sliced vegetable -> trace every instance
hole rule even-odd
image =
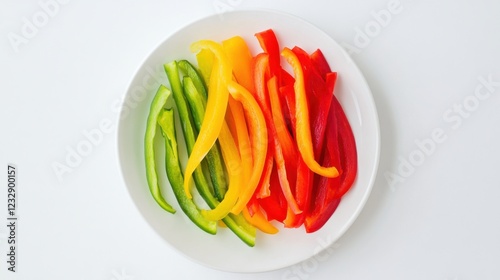
[[[144,144],[145,142],[145,152],[146,174],[149,187],[151,193],[156,202],[166,211],[172,213],[176,212],[174,208],[166,201],[161,192],[161,189],[158,183],[158,177],[156,168],[155,157],[154,139],[156,135],[158,117],[166,103],[171,93],[169,89],[162,85],[161,84],[152,101],[147,121]]]
[[[243,189],[238,201],[231,212],[238,214],[250,200],[258,185],[265,163],[268,145],[268,135],[265,118],[257,102],[253,97],[250,92],[240,85],[234,82],[230,82],[228,86],[229,91],[232,97],[241,103],[245,113],[246,119],[248,123],[248,129],[251,136],[250,138],[251,152],[248,156],[245,151],[240,149],[242,158],[244,157],[253,158],[251,174],[246,183],[246,187]]]
[[[206,232],[212,234],[216,234],[217,230],[217,223],[213,221],[209,221],[204,218],[193,201],[193,200],[187,197],[183,189],[183,177],[178,153],[173,110],[162,110],[158,119],[158,123],[162,130],[163,135],[165,139],[166,163],[166,172],[174,193],[179,204],[184,213],[199,227]]]

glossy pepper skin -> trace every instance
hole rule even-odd
[[[149,187],[151,193],[156,202],[166,211],[172,213],[176,212],[174,208],[166,201],[162,195],[160,187],[158,183],[158,178],[155,161],[154,139],[156,134],[158,117],[172,92],[169,89],[162,85],[161,84],[155,95],[151,104],[147,122],[144,142],[145,148],[145,152],[146,174]]]
[[[195,204],[192,199],[188,198],[185,193],[183,187],[183,181],[184,181],[180,164],[177,145],[177,139],[175,130],[174,113],[171,109],[166,109],[161,111],[158,122],[162,130],[162,133],[165,139],[165,152],[166,172],[173,191],[180,206],[184,213],[201,229],[210,234],[216,234],[217,230],[217,223],[213,221],[210,221],[204,218]]]

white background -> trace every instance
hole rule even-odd
[[[0,279],[101,279],[105,280],[146,279],[435,279],[439,280],[500,279],[500,203],[500,182],[498,178],[500,163],[500,41],[500,2],[493,0],[469,1],[419,1],[413,0],[317,1],[313,4],[295,0],[263,1],[236,0],[182,1],[60,1],[47,13],[42,6],[50,0],[30,1],[0,0],[0,174]],[[161,41],[180,28],[200,18],[225,11],[263,8],[280,10],[303,18],[319,27],[344,46],[357,47],[352,55],[371,87],[379,114],[382,140],[379,172],[371,195],[362,213],[347,233],[330,248],[326,258],[312,260],[277,271],[258,274],[235,274],[216,271],[189,261],[170,248],[141,217],[129,196],[120,175],[116,149],[117,104],[122,98],[133,75],[144,59]],[[16,273],[7,272],[7,164],[15,164],[18,170],[18,244]],[[104,136],[80,162],[58,178],[52,167],[55,162],[64,163],[70,151],[86,139],[84,135],[100,128]],[[391,18],[382,25],[375,20],[381,10],[392,11]],[[439,140],[429,140],[436,129],[443,134]],[[488,88],[481,79],[493,81]],[[34,29],[26,30],[28,24],[37,24]],[[99,127],[108,122],[109,130]]]

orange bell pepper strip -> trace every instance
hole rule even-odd
[[[254,211],[253,215],[250,214],[248,209],[244,208],[242,213],[245,218],[249,223],[257,228],[263,232],[269,234],[274,234],[278,233],[279,230],[273,225],[269,222],[260,209],[254,210]]]
[[[191,45],[191,52],[197,52],[203,49],[209,49],[214,55],[215,61],[209,84],[209,90],[205,116],[196,141],[185,168],[184,189],[188,198],[192,198],[190,191],[190,181],[194,171],[214,144],[219,136],[224,119],[228,102],[229,94],[227,90],[227,83],[232,79],[232,70],[223,48],[220,44],[210,40],[200,40]]]
[[[242,165],[243,170],[242,177],[242,182],[249,182],[253,168],[254,163],[253,160],[252,149],[248,130],[244,112],[243,111],[242,104],[234,99],[231,95],[229,101],[229,108],[228,110],[231,114],[226,118],[230,129],[233,136],[236,135],[235,138],[240,154]],[[237,203],[230,212],[236,214],[240,213],[235,211],[236,205],[241,204],[241,192]],[[252,186],[246,186],[241,188],[243,192],[248,187],[252,188]]]
[[[255,89],[254,96],[263,112],[267,122],[271,123],[271,118],[270,105],[267,96],[267,89],[266,78],[269,66],[269,55],[265,53],[259,53],[254,59],[253,67],[254,66],[253,74]],[[270,188],[270,177],[274,161],[273,154],[274,156],[274,145],[272,129],[273,128],[269,127],[268,136],[268,148],[264,170],[257,191],[256,198],[263,198],[271,195]]]
[[[296,108],[296,134],[297,138],[296,140],[299,151],[304,161],[313,172],[319,175],[330,178],[336,177],[340,174],[335,166],[327,167],[321,166],[316,160],[314,156],[310,124],[308,103],[305,90],[304,76],[300,62],[296,55],[290,49],[285,47],[281,53],[293,69],[295,80],[294,84]]]
[[[221,42],[225,51],[233,70],[233,73],[236,79],[236,81],[250,92],[253,93],[255,90],[253,80],[253,74],[252,69],[253,57],[245,41],[241,36],[235,36]]]
[[[285,120],[283,114],[281,102],[279,96],[278,84],[277,77],[273,76],[267,83],[268,87],[268,92],[271,105],[272,118],[274,122],[274,126],[276,130],[276,134],[281,145],[284,153],[285,161],[288,163],[295,163],[297,158],[296,148],[293,140],[291,135],[286,126]]]
[[[245,183],[246,187],[243,189],[238,201],[231,212],[237,214],[242,211],[250,200],[257,187],[262,174],[266,159],[268,144],[268,133],[264,116],[257,102],[249,91],[239,84],[233,81],[228,84],[228,89],[232,97],[243,105],[244,112],[247,120],[251,146],[251,154],[248,158],[253,158],[253,166],[251,175]],[[242,153],[242,161],[244,156]]]

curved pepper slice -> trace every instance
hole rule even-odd
[[[245,41],[241,36],[235,36],[221,42],[232,67],[233,71],[236,81],[250,92],[255,92],[253,78],[252,68],[253,58],[251,53]]]
[[[173,110],[162,110],[159,116],[158,121],[165,139],[165,154],[167,176],[172,187],[172,189],[181,208],[188,217],[200,228],[210,234],[216,234],[217,228],[217,223],[213,221],[209,221],[202,216],[199,210],[196,206],[193,200],[187,197],[183,189],[183,177],[179,159],[176,136]]]
[[[252,153],[249,157],[253,157],[253,166],[251,175],[236,204],[231,212],[237,214],[241,211],[250,200],[258,185],[264,166],[266,159],[268,144],[268,135],[264,116],[258,104],[249,91],[248,91],[242,86],[234,82],[230,82],[228,86],[229,92],[234,99],[242,103],[248,124],[251,138],[251,145]]]
[[[306,96],[303,71],[300,62],[295,54],[288,48],[284,48],[281,54],[284,56],[292,68],[295,76],[295,83],[294,83],[296,107],[296,127],[297,143],[299,151],[308,167],[315,173],[323,176],[332,178],[339,175],[338,171],[335,166],[329,167],[324,167],[319,164],[314,157],[313,145],[312,143],[310,125],[308,104]]]
[[[209,49],[215,56],[214,70],[211,74],[207,104],[204,120],[200,129],[198,137],[194,145],[193,149],[186,165],[184,183],[184,187],[187,197],[192,198],[189,187],[192,174],[197,167],[214,144],[219,136],[224,119],[228,102],[229,94],[227,90],[227,83],[232,79],[232,70],[222,46],[214,41],[208,40],[202,40],[196,42],[191,45],[191,51],[196,52],[202,49]]]
[[[154,139],[156,134],[158,117],[171,93],[169,89],[162,85],[161,85],[153,99],[147,121],[144,144],[145,144],[145,158],[147,179],[150,191],[156,202],[165,210],[171,213],[175,213],[176,211],[164,198],[161,193],[160,187],[158,183],[158,178],[155,161]]]

